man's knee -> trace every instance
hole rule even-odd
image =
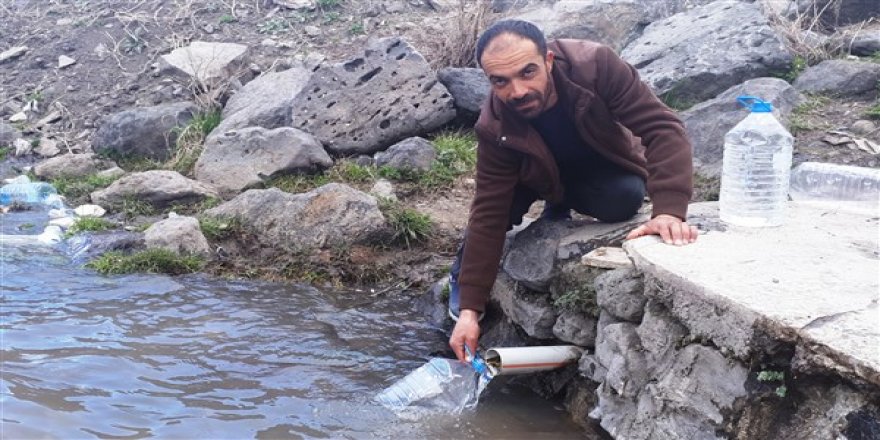
[[[624,221],[634,217],[642,205],[646,191],[645,182],[638,176],[630,175],[623,177],[619,177],[610,185],[603,189],[601,196],[594,203],[591,215],[601,221],[610,223]]]

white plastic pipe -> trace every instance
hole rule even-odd
[[[584,349],[576,346],[563,345],[561,346],[535,346],[525,347],[491,348],[485,352],[484,358],[493,376],[500,375],[523,374],[549,370],[559,368],[576,361],[581,357]]]

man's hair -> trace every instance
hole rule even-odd
[[[488,44],[497,37],[504,34],[512,34],[533,41],[542,57],[545,57],[547,53],[547,46],[544,34],[537,26],[530,22],[522,20],[512,19],[505,19],[494,23],[482,33],[476,44],[475,55],[477,64],[481,67],[481,58]]]

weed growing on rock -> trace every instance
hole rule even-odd
[[[129,255],[115,251],[109,252],[86,264],[85,266],[105,275],[135,273],[162,273],[176,275],[196,272],[202,269],[205,263],[203,258],[195,255],[179,255],[167,249],[155,248]]]
[[[77,219],[65,233],[66,238],[81,232],[95,232],[113,229],[116,225],[114,223],[99,217],[85,216]]]
[[[569,311],[577,313],[585,313],[591,316],[598,316],[599,310],[597,302],[595,289],[588,285],[574,288],[565,292],[554,300],[554,306],[558,309],[564,311]]]
[[[76,201],[80,201],[87,200],[91,192],[105,188],[118,179],[118,177],[97,175],[96,174],[79,177],[61,177],[54,179],[50,182],[57,191],[69,199]]]
[[[234,16],[227,14],[223,14],[217,21],[221,24],[227,24],[236,22],[237,20]]]
[[[156,210],[154,206],[148,202],[137,198],[133,196],[129,196],[124,198],[121,204],[121,211],[126,219],[132,219],[138,216],[146,216],[155,214]]]
[[[202,151],[204,142],[209,133],[220,124],[222,118],[220,110],[215,109],[205,112],[196,114],[193,118],[186,126],[176,129],[177,138],[175,148],[169,161],[165,164],[165,168],[173,170],[185,175],[191,176],[195,164]]]
[[[452,185],[457,177],[473,171],[476,163],[476,138],[472,132],[447,132],[439,135],[433,140],[437,153],[437,159],[431,169],[425,172],[419,172],[408,170],[385,167],[379,168],[379,175],[391,180],[411,182],[415,185],[415,189],[424,192],[446,189]]]
[[[865,117],[867,117],[871,119],[880,119],[880,102],[877,103],[877,104],[872,107],[868,108],[864,113]]]
[[[12,150],[10,147],[6,146],[0,146],[0,161],[1,161],[5,160],[7,156]]]
[[[213,241],[217,241],[241,235],[243,225],[240,220],[236,218],[217,217],[207,216],[202,216],[198,218],[201,231],[208,240]]]
[[[353,23],[349,28],[348,32],[352,35],[362,35],[366,32],[365,31],[363,24],[359,23]]]
[[[785,377],[785,373],[783,371],[767,370],[761,370],[757,375],[757,380],[760,382],[784,382]],[[781,398],[784,398],[787,394],[787,388],[785,384],[781,384],[775,388],[775,394]]]
[[[408,248],[414,243],[424,242],[431,237],[434,229],[434,225],[432,219],[427,215],[410,208],[406,208],[399,203],[389,199],[380,199],[380,208],[388,223],[391,230],[392,240],[398,242],[403,241]]]

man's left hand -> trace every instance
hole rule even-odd
[[[660,235],[662,239],[666,244],[685,245],[696,241],[698,234],[697,228],[688,224],[675,216],[665,214],[661,214],[653,218],[644,224],[632,230],[626,237],[627,240],[648,235]]]

